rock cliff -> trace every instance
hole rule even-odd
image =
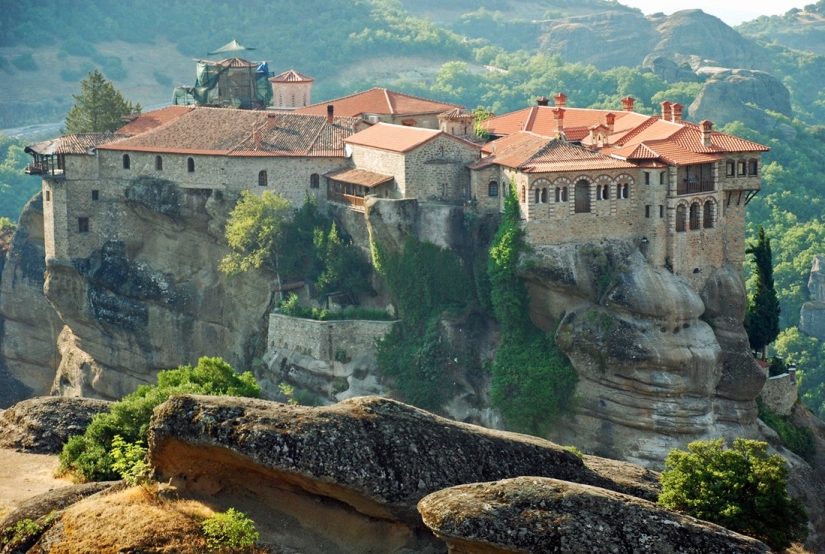
[[[801,309],[799,327],[800,331],[808,335],[819,339],[825,341],[825,256],[814,256],[808,284],[809,296],[810,300],[803,305]]]

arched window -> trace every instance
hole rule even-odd
[[[318,189],[320,185],[320,178],[318,174],[317,173],[313,173],[310,177],[310,188],[314,189]]]
[[[541,190],[537,188],[537,189],[534,190],[534,194],[535,200],[534,199],[535,204],[537,204],[541,203]]]
[[[187,160],[187,171],[192,174],[195,170],[195,163],[193,158],[189,157]]]
[[[629,198],[629,183],[622,183],[617,185],[617,190],[616,188],[617,195],[617,199],[625,199]]]
[[[590,196],[590,184],[587,180],[581,179],[575,184],[575,213],[588,213],[591,211]]]
[[[714,228],[714,206],[712,201],[708,200],[704,203],[703,212],[703,228]]]
[[[607,200],[609,197],[609,185],[597,185],[596,192],[596,200]]]
[[[522,184],[521,191],[521,203],[526,203],[526,187],[523,185]]]
[[[268,178],[267,171],[265,170],[260,170],[258,176],[258,185],[263,187],[267,186],[268,182]]]
[[[555,187],[555,202],[567,202],[567,186]]]
[[[155,161],[155,167],[156,171],[162,171],[163,169],[163,160],[161,156],[156,156]]]
[[[488,183],[488,196],[491,197],[497,197],[499,192],[498,189],[498,185],[497,181],[493,180]]]
[[[676,207],[676,219],[675,226],[677,232],[682,232],[686,231],[686,208],[683,204]]]
[[[541,190],[541,203],[547,203],[548,199],[548,189],[544,186]]]
[[[690,221],[689,219],[690,230],[698,230],[700,227],[700,203],[693,203],[690,207]]]
[[[128,154],[124,154],[122,158],[123,169],[130,169],[130,157]]]

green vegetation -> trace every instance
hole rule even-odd
[[[401,322],[383,339],[377,342],[377,365],[383,373],[394,378],[396,387],[408,403],[430,410],[439,408],[449,395],[452,385],[449,373],[451,359],[439,333],[439,320],[444,311],[449,309],[462,310],[473,297],[472,282],[460,261],[452,252],[410,236],[406,241],[402,253],[387,252],[381,245],[373,243],[373,257],[376,270],[385,280],[397,305]]]
[[[767,356],[766,352],[767,346],[775,340],[779,333],[779,324],[780,306],[774,286],[772,257],[770,239],[766,237],[764,230],[760,225],[756,244],[748,245],[746,253],[753,256],[755,282],[753,295],[750,297],[744,323],[749,339],[750,345],[753,350],[762,352],[762,359],[766,360]]]
[[[27,518],[18,521],[15,525],[7,527],[0,536],[0,546],[4,547],[3,551],[14,552],[19,547],[23,545],[33,538],[39,535],[43,532],[44,528],[36,522]]]
[[[798,388],[802,401],[821,419],[825,419],[825,343],[815,338],[804,335],[795,326],[782,331],[773,346],[777,354],[785,359],[796,363]]]
[[[72,95],[75,103],[67,115],[65,123],[67,132],[75,133],[112,132],[125,125],[121,118],[126,115],[139,114],[143,108],[138,104],[134,105],[123,97],[121,93],[115,89],[112,83],[106,80],[101,72],[96,69],[88,74],[87,78],[80,82],[81,91],[79,95]]]
[[[119,474],[126,483],[132,486],[140,485],[147,481],[151,473],[151,468],[146,461],[147,448],[138,443],[128,443],[119,435],[115,435],[112,441],[111,455],[112,459],[112,469]]]
[[[242,549],[253,546],[259,535],[252,520],[244,513],[230,508],[225,512],[219,512],[203,521],[202,530],[205,536],[209,551],[223,551],[235,549]]]
[[[502,333],[492,370],[492,387],[491,404],[500,409],[509,427],[517,431],[541,435],[545,434],[554,420],[569,407],[577,378],[571,363],[555,344],[554,338],[536,328],[529,319],[527,290],[518,273],[520,257],[527,247],[519,220],[520,216],[518,203],[515,197],[515,186],[511,183],[505,202],[505,213],[490,250],[487,268],[491,291],[491,301],[494,313],[501,326]]]
[[[757,538],[777,550],[787,548],[795,541],[803,540],[807,533],[807,515],[799,500],[789,498],[786,491],[787,472],[784,459],[778,455],[767,456],[767,443],[736,438],[731,448],[724,448],[724,439],[711,441],[698,441],[688,444],[688,452],[672,449],[665,462],[665,469],[661,476],[662,492],[659,498],[660,504],[698,518],[716,523],[734,531]]]
[[[280,310],[283,315],[321,321],[348,320],[355,320],[390,321],[394,319],[390,314],[382,310],[371,309],[356,307],[347,307],[341,310],[335,311],[330,311],[326,309],[311,308],[300,306],[298,296],[291,293],[285,300],[280,303]]]
[[[815,438],[809,428],[794,425],[790,417],[786,416],[781,416],[773,412],[759,399],[757,399],[760,419],[778,434],[784,446],[810,463],[816,452]]]
[[[184,365],[176,369],[159,372],[157,386],[142,386],[136,391],[113,404],[109,412],[96,415],[83,435],[71,436],[60,455],[60,473],[71,473],[78,481],[94,481],[116,479],[121,475],[114,465],[119,461],[113,453],[115,438],[119,436],[120,461],[119,467],[127,471],[135,466],[130,462],[140,455],[134,447],[145,447],[150,419],[153,409],[174,395],[191,394],[222,395],[256,397],[260,396],[260,389],[251,373],[246,372],[239,376],[223,359],[203,357],[199,359],[197,366]]]
[[[27,164],[31,159],[24,151],[24,144],[19,140],[10,138],[0,132],[0,218],[8,218],[16,222],[24,205],[41,189],[40,179],[26,175],[24,171]]]

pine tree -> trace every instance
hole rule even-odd
[[[775,340],[779,334],[779,323],[780,305],[774,285],[771,247],[770,240],[765,234],[764,230],[760,225],[756,244],[752,244],[746,249],[746,253],[753,256],[752,261],[755,267],[756,283],[754,292],[749,301],[744,324],[748,335],[751,348],[762,353],[762,359],[766,360],[766,347]]]
[[[139,104],[134,105],[123,97],[121,93],[114,88],[113,84],[105,79],[98,69],[90,72],[87,78],[80,81],[81,93],[73,96],[75,103],[67,115],[66,120],[66,130],[70,133],[112,132],[124,125],[122,116],[138,114],[143,110]]]

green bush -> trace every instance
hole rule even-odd
[[[237,511],[233,508],[229,508],[226,512],[220,512],[202,522],[202,528],[207,544],[207,548],[211,551],[216,551],[228,549],[240,549],[253,546],[259,535],[255,528],[254,523],[245,513]]]
[[[807,533],[807,516],[800,502],[787,496],[786,490],[787,472],[784,459],[778,455],[767,456],[767,443],[736,438],[731,448],[724,448],[724,439],[711,441],[698,441],[688,444],[688,452],[672,449],[665,462],[665,470],[661,473],[662,492],[658,499],[661,505],[723,526],[740,533],[757,538],[776,550],[788,548],[792,542],[804,539]]]
[[[816,452],[815,439],[810,429],[794,425],[789,417],[785,416],[781,416],[771,411],[761,400],[757,399],[757,403],[759,411],[759,418],[772,429],[777,432],[783,445],[790,450],[807,461],[811,463]]]
[[[0,534],[0,546],[6,547],[2,550],[11,552],[28,541],[33,537],[42,533],[43,527],[34,521],[28,518],[17,521],[15,525],[9,527],[3,530],[2,534]]]
[[[174,395],[191,394],[222,395],[260,397],[260,389],[250,372],[237,375],[232,367],[219,358],[202,357],[195,368],[188,365],[159,373],[157,386],[142,386],[136,391],[113,404],[109,412],[96,415],[83,435],[71,437],[58,457],[60,461],[59,472],[70,473],[79,481],[95,481],[117,479],[121,476],[114,466],[116,460],[113,455],[113,444],[118,435],[124,443],[141,446],[146,445],[149,424],[153,409]]]
[[[115,471],[131,486],[142,484],[147,481],[151,472],[151,468],[146,461],[147,448],[144,447],[137,443],[128,443],[124,441],[120,435],[116,435],[112,442],[111,456],[113,461],[112,468]]]
[[[349,307],[336,311],[330,311],[326,309],[310,308],[299,305],[299,299],[297,295],[291,294],[279,304],[281,314],[293,317],[317,320],[322,321],[345,320],[356,320],[389,321],[395,319],[385,311],[381,310],[353,307]]]

